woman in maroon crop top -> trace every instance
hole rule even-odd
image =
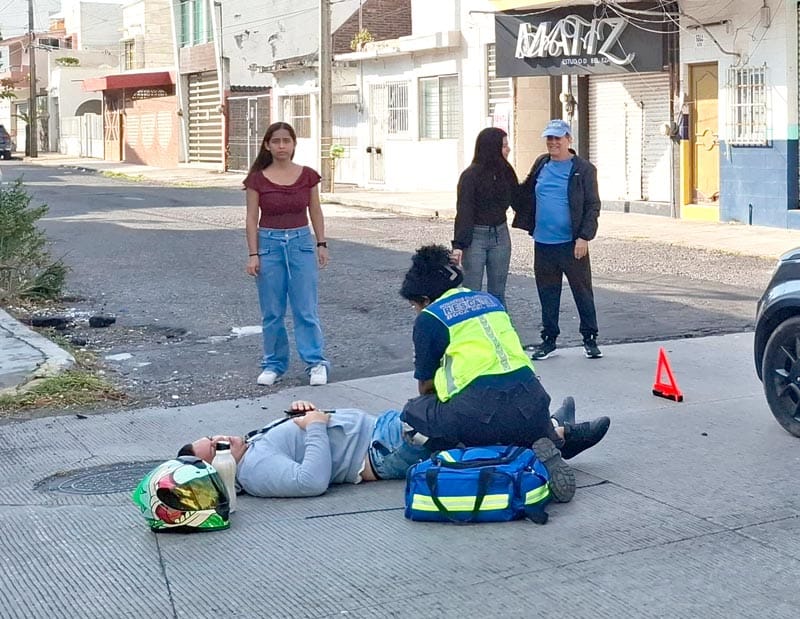
[[[244,182],[246,193],[246,236],[249,254],[246,270],[256,281],[261,311],[264,352],[257,384],[272,385],[287,371],[289,364],[289,345],[285,322],[287,299],[291,306],[297,352],[305,364],[311,385],[326,385],[329,364],[323,355],[324,340],[318,313],[318,269],[327,266],[329,258],[318,188],[320,177],[313,169],[293,163],[297,137],[290,124],[278,122],[268,126],[260,152]],[[308,224],[310,220],[314,233],[312,237]]]

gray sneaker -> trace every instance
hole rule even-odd
[[[532,446],[534,453],[547,470],[550,478],[548,485],[553,499],[558,502],[569,502],[575,494],[576,484],[574,473],[570,466],[562,459],[560,451],[549,438],[539,438]]]

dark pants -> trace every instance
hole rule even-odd
[[[428,437],[431,441],[425,446],[435,450],[452,448],[459,445],[472,446],[499,444],[516,444],[528,446],[540,438],[547,437],[559,445],[562,441],[555,432],[549,413],[550,398],[535,375],[531,374],[526,379],[504,387],[484,387],[472,384],[446,402],[441,402],[435,394],[425,395],[409,400],[403,410],[401,419],[419,433]]]
[[[580,318],[580,332],[584,338],[595,337],[598,332],[596,313],[592,288],[590,259],[588,254],[578,261],[574,256],[574,242],[558,244],[549,244],[535,243],[534,272],[542,313],[542,338],[556,338],[560,333],[558,324],[563,275],[566,275]]]

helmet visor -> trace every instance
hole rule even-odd
[[[157,491],[159,499],[170,508],[182,511],[198,511],[215,509],[223,502],[227,502],[227,497],[217,474],[213,473],[209,475],[192,479],[170,487],[160,487]]]

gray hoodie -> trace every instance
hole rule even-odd
[[[261,435],[256,435],[238,465],[237,480],[242,489],[249,495],[263,497],[304,497],[322,495],[332,483],[359,483],[376,421],[375,417],[356,409],[338,409],[330,417],[329,424],[312,423],[305,432],[290,420]]]

